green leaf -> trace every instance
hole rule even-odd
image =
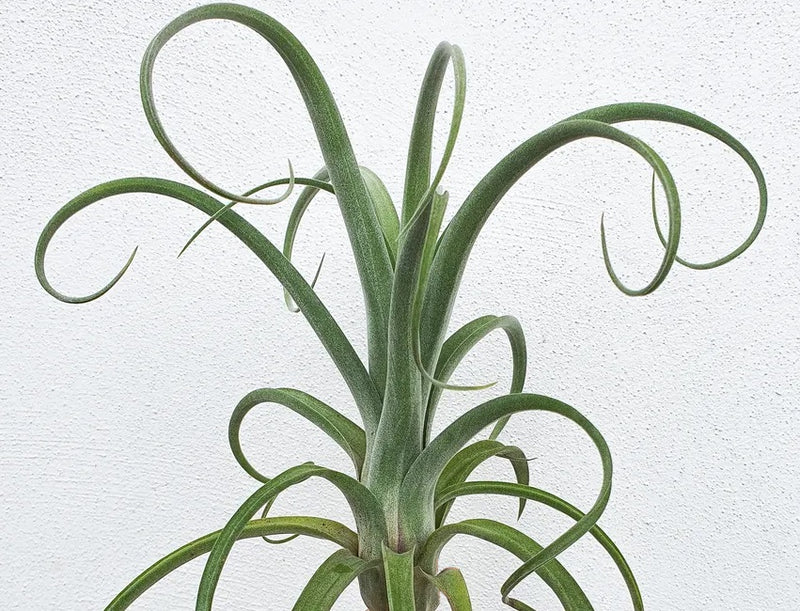
[[[496,521],[484,519],[473,519],[442,526],[432,533],[420,551],[418,563],[422,571],[434,573],[441,550],[455,535],[466,535],[479,538],[505,549],[523,561],[541,554],[544,548],[528,536],[516,529]],[[592,611],[592,606],[575,580],[557,560],[553,559],[535,569],[536,573],[555,594],[566,611]],[[513,605],[519,602],[508,597],[503,592],[503,602],[517,609],[525,608]]]
[[[262,536],[293,533],[332,541],[353,553],[358,552],[358,536],[347,527],[332,520],[313,517],[273,517],[265,519],[249,521],[239,534],[238,539],[252,538]],[[123,611],[152,586],[173,571],[192,560],[209,552],[222,531],[216,531],[186,544],[155,563],[137,577],[117,595],[111,603],[106,607],[106,611]]]
[[[387,597],[389,605],[389,611],[415,611],[414,574],[414,549],[398,554],[384,544],[383,549],[383,564],[386,581]]]
[[[366,483],[382,501],[389,526],[389,542],[393,547],[399,544],[397,528],[397,503],[400,484],[409,467],[421,452],[424,417],[422,398],[421,373],[414,358],[414,299],[419,280],[420,267],[431,207],[425,206],[401,241],[396,263],[389,320],[387,375],[381,415],[365,478]]]
[[[430,385],[443,390],[472,391],[483,390],[493,386],[496,382],[474,385],[458,385],[448,384],[445,380],[438,379],[428,372],[422,361],[419,332],[421,313],[422,296],[427,284],[427,268],[430,264],[429,260],[426,265],[425,257],[434,253],[436,241],[436,235],[429,224],[424,241],[420,271],[414,294],[412,313],[412,349],[415,362],[424,379],[422,394],[423,398],[428,395]],[[436,209],[444,210],[448,200],[448,193],[438,191],[434,194],[430,214],[431,220]],[[438,224],[442,223],[439,217]]]
[[[471,481],[450,486],[437,492],[436,504],[442,505],[461,496],[480,494],[497,494],[511,496],[535,501],[557,510],[577,521],[581,520],[586,515],[568,502],[553,494],[536,488],[507,482],[489,481]],[[627,586],[635,611],[643,611],[643,602],[636,580],[630,567],[621,552],[608,535],[599,526],[595,525],[588,532],[592,535],[609,555],[617,566]]]
[[[394,266],[397,245],[398,225],[397,213],[386,189],[379,177],[367,168],[361,166],[360,171],[363,178],[384,237],[392,266]],[[301,221],[310,204],[320,189],[307,187],[301,193],[292,209],[284,238],[283,252],[287,259],[291,260],[294,243]],[[325,181],[329,179],[327,168],[323,167],[313,176],[316,181]],[[289,294],[285,291],[285,298],[288,309],[292,311],[296,310]],[[329,189],[333,194],[333,188],[328,185]]]
[[[674,261],[693,269],[711,269],[727,263],[740,255],[753,243],[760,232],[766,216],[767,206],[767,191],[765,179],[761,169],[753,156],[746,147],[729,133],[706,119],[688,111],[667,105],[650,103],[622,103],[597,107],[574,115],[565,120],[582,119],[599,120],[608,123],[648,120],[671,123],[685,126],[695,129],[716,139],[732,149],[747,165],[756,180],[759,196],[759,205],[756,221],[748,236],[738,247],[718,259],[704,263],[693,263],[676,256]],[[667,242],[656,222],[656,229],[662,242],[666,247]]]
[[[346,550],[337,550],[320,566],[311,578],[293,607],[293,611],[329,611],[350,583],[367,571],[375,569],[378,565],[378,560],[366,561]]]
[[[312,188],[315,192],[320,189],[324,189],[333,193],[333,188],[329,185],[313,178],[312,179],[295,177],[293,175],[289,178],[284,178],[273,180],[258,186],[245,192],[243,196],[248,196],[270,187],[281,184],[301,184],[306,185],[306,189]],[[178,255],[179,258],[205,229],[209,226],[223,214],[232,208],[240,200],[232,200],[206,220],[195,232],[183,246]]]
[[[457,330],[443,343],[437,364],[435,375],[437,380],[447,381],[463,359],[477,343],[494,330],[501,329],[506,333],[511,347],[513,372],[510,393],[517,393],[522,391],[525,382],[527,366],[527,349],[523,330],[518,320],[512,316],[500,316],[486,315],[469,322]],[[426,412],[425,442],[427,446],[437,405],[444,389],[433,385],[430,391]],[[495,439],[509,419],[505,418],[497,422],[490,438]]]
[[[228,555],[242,530],[259,509],[284,490],[311,477],[319,477],[332,483],[341,491],[347,500],[354,516],[359,538],[359,555],[366,560],[379,559],[381,552],[381,543],[386,540],[386,526],[379,502],[368,489],[356,480],[342,473],[314,465],[309,462],[289,469],[267,482],[245,501],[230,519],[219,535],[208,558],[199,587],[196,607],[197,611],[210,611],[215,590]]]
[[[401,216],[402,228],[410,227],[423,206],[436,190],[450,160],[462,119],[466,92],[466,70],[463,54],[458,46],[443,41],[435,49],[425,74],[416,107],[408,153],[404,195]],[[439,95],[448,64],[452,62],[455,88],[453,113],[451,117],[450,129],[441,160],[434,179],[430,180],[433,130]]]
[[[231,232],[255,254],[290,293],[326,349],[349,387],[361,415],[368,438],[377,425],[381,407],[381,400],[370,377],[352,345],[317,295],[297,270],[266,237],[233,210],[219,217],[219,223]],[[212,215],[223,207],[219,201],[196,188],[166,179],[137,177],[114,180],[89,189],[65,204],[48,222],[38,240],[35,256],[35,268],[38,280],[44,289],[59,300],[71,303],[82,303],[100,297],[113,287],[130,265],[133,255],[115,278],[99,291],[84,297],[72,297],[58,292],[47,279],[44,268],[45,255],[50,241],[61,226],[72,216],[93,203],[117,195],[128,193],[149,193],[163,195],[189,204],[208,215]]]
[[[449,195],[445,190],[442,194],[437,191],[433,196],[430,219],[424,245],[422,258],[420,266],[420,278],[423,284],[427,278],[430,266],[438,244],[438,240],[449,199]]]
[[[407,213],[406,202],[410,192],[406,191],[403,210],[403,223],[398,240],[398,251],[391,291],[387,345],[387,372],[382,413],[369,459],[365,481],[382,501],[389,526],[389,541],[392,546],[399,544],[397,509],[399,487],[408,468],[422,449],[424,414],[421,374],[427,374],[419,362],[418,324],[419,291],[422,284],[421,271],[434,199],[438,196],[437,189],[449,162],[457,137],[463,112],[466,87],[466,72],[463,55],[457,46],[442,44],[435,52],[424,81],[417,115],[426,93],[434,90],[434,106],[448,62],[453,64],[455,87],[454,105],[447,142],[434,179],[427,185],[429,172],[411,181],[421,187],[419,199]],[[410,155],[418,144],[424,148],[427,135],[416,130],[425,120],[417,116],[412,136]],[[428,127],[432,130],[435,108]],[[425,163],[430,164],[430,152]]]
[[[440,526],[446,518],[452,503],[438,503],[440,492],[457,484],[463,483],[480,464],[495,456],[505,458],[511,463],[518,483],[525,485],[529,484],[529,469],[527,457],[521,449],[515,446],[508,446],[494,440],[482,440],[465,447],[452,457],[443,470],[436,485],[435,496],[437,508],[436,517],[436,527]],[[522,515],[525,505],[525,499],[521,497],[519,505],[518,520]]]
[[[597,521],[604,509],[610,496],[612,473],[611,455],[605,440],[595,426],[577,410],[561,401],[540,395],[528,394],[511,394],[490,400],[468,411],[443,430],[425,449],[414,463],[403,481],[400,494],[400,506],[401,532],[422,533],[432,532],[434,528],[429,509],[434,503],[435,484],[450,458],[474,436],[487,426],[505,416],[526,411],[538,411],[554,413],[571,420],[586,432],[597,448],[601,458],[603,473],[601,489],[593,506],[579,521],[524,564],[505,583],[503,589],[504,596],[526,576],[556,556],[585,534]]]
[[[320,189],[311,187],[306,187],[301,192],[292,209],[284,236],[283,253],[286,258],[291,261],[295,238],[301,221],[308,207],[317,194],[319,193]],[[326,167],[323,167],[314,174],[314,179],[324,183],[329,180],[329,175]],[[293,301],[290,294],[284,288],[284,299],[287,307],[290,311],[295,312],[299,311]],[[322,264],[321,262],[316,273],[318,274]],[[330,186],[332,193],[334,189]],[[324,260],[324,253],[321,258]],[[313,287],[316,282],[312,282]]]
[[[575,119],[558,123],[528,139],[506,156],[486,174],[473,189],[453,217],[443,233],[431,267],[427,290],[423,299],[420,335],[423,340],[422,351],[423,363],[435,362],[447,327],[460,282],[472,248],[485,223],[506,192],[532,167],[551,153],[569,143],[582,138],[595,137],[612,140],[628,147],[643,157],[656,172],[666,192],[669,212],[669,228],[666,249],[660,267],[650,282],[642,288],[632,289],[624,285],[618,278],[611,265],[606,245],[604,220],[601,215],[601,244],[606,268],[612,281],[620,290],[629,295],[645,295],[656,289],[667,276],[677,251],[680,232],[680,210],[677,190],[669,170],[659,156],[642,141],[606,123],[585,119]]]
[[[397,210],[385,185],[377,175],[368,168],[361,165],[360,169],[368,192],[369,192],[374,209],[383,234],[392,265],[394,266],[396,261],[400,228]]]
[[[364,430],[333,408],[310,395],[299,390],[284,388],[265,388],[251,392],[242,399],[234,410],[229,423],[229,440],[230,446],[237,461],[248,474],[264,483],[270,480],[257,471],[246,458],[241,448],[239,434],[242,421],[252,408],[262,403],[275,403],[280,404],[299,414],[314,424],[335,441],[351,457],[358,477],[365,459],[366,444]]]
[[[200,175],[180,154],[167,135],[155,108],[152,86],[153,69],[158,53],[173,36],[192,24],[211,19],[229,20],[250,28],[272,45],[286,64],[305,102],[338,201],[353,250],[365,299],[368,333],[369,371],[380,385],[385,378],[386,340],[392,270],[390,260],[379,224],[340,114],[327,84],[312,57],[293,34],[273,18],[257,10],[234,4],[212,4],[190,10],[173,20],[157,34],[146,50],[140,71],[140,86],[146,117],[158,141],[174,161],[189,175],[211,191],[232,200],[249,201],[220,188]]]
[[[419,571],[444,594],[447,599],[452,611],[472,611],[472,606],[466,582],[460,570],[451,567],[440,571],[435,577],[423,571]]]

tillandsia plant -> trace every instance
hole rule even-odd
[[[610,262],[602,219],[600,229],[603,258],[612,283],[627,295],[642,296],[658,288],[675,262],[697,269],[711,269],[734,259],[752,244],[761,229],[766,211],[766,184],[757,162],[743,145],[723,129],[690,112],[650,102],[605,105],[568,117],[519,144],[478,182],[442,230],[448,194],[439,187],[455,145],[465,101],[465,64],[460,48],[445,42],[436,47],[424,76],[410,138],[402,203],[398,211],[380,178],[357,162],[341,117],[321,72],[300,41],[275,19],[254,9],[232,4],[214,4],[189,11],[168,24],[148,46],[141,68],[141,93],[145,113],[158,141],[178,166],[207,191],[162,178],[133,177],[105,182],[71,199],[47,224],[36,247],[35,266],[40,284],[61,302],[84,303],[102,296],[121,279],[137,252],[105,287],[88,296],[74,297],[56,291],[45,276],[44,263],[47,245],[64,222],[89,205],[120,193],[151,193],[186,202],[210,216],[203,228],[216,221],[244,243],[283,285],[287,306],[305,316],[346,382],[361,418],[358,424],[310,394],[290,388],[261,388],[246,395],[234,409],[229,425],[229,444],[240,466],[261,484],[221,529],[187,544],[153,564],[120,592],[107,609],[123,610],[164,576],[190,560],[208,554],[196,601],[198,611],[210,609],[223,566],[237,539],[282,536],[281,543],[301,535],[329,540],[341,546],[315,571],[295,603],[296,611],[329,610],[346,587],[357,579],[364,602],[370,611],[428,611],[438,607],[442,593],[455,611],[472,609],[464,576],[457,568],[439,569],[439,553],[454,535],[467,535],[489,541],[516,556],[521,564],[501,586],[502,602],[519,611],[533,608],[511,595],[516,585],[536,573],[569,611],[593,609],[581,588],[556,557],[585,534],[594,537],[615,562],[627,585],[634,609],[643,609],[642,598],[629,565],[607,534],[597,524],[611,493],[612,463],[608,446],[598,430],[578,410],[554,398],[523,392],[526,373],[526,342],[518,319],[485,314],[447,335],[452,309],[470,252],[490,214],[513,184],[546,155],[575,140],[592,137],[614,141],[638,153],[652,168],[653,216],[665,252],[658,271],[647,285],[636,289],[621,283]],[[310,178],[295,177],[290,163],[288,176],[259,186],[239,196],[203,177],[178,151],[166,133],[153,103],[152,76],[157,54],[174,35],[194,23],[211,19],[229,20],[250,27],[272,45],[286,63],[302,95],[318,139],[325,166]],[[652,148],[614,124],[642,119],[690,126],[717,139],[737,153],[751,169],[759,188],[758,218],[747,239],[725,257],[706,263],[689,262],[677,256],[681,224],[678,193],[669,169]],[[364,363],[316,292],[291,263],[293,243],[303,214],[320,190],[335,195],[353,248],[366,310],[368,362]],[[528,461],[523,450],[498,440],[512,414],[535,411],[554,413],[580,426],[596,447],[602,463],[602,486],[594,504],[584,512],[549,492],[530,486]],[[297,465],[271,478],[250,464],[240,444],[240,427],[248,412],[261,404],[279,404],[301,415],[331,437],[353,459],[352,475],[309,463]],[[432,424],[442,391],[485,388],[447,384],[452,372],[477,343],[496,329],[506,332],[511,348],[513,373],[510,392],[469,409],[433,437]],[[520,517],[527,502],[541,503],[575,520],[567,530],[544,547],[509,524],[484,518],[449,523],[448,512],[456,498],[467,495],[502,495],[518,498]],[[356,530],[324,517],[266,515],[281,491],[313,477],[326,479],[341,491],[353,514]],[[282,251],[232,208],[237,204],[275,204],[288,198],[297,184],[303,186],[290,217]],[[442,158],[436,165],[432,159],[433,129],[440,89],[451,65],[455,84],[451,122]],[[468,481],[475,468],[494,456],[509,460],[516,481]],[[663,231],[655,214],[656,178],[666,194],[668,217]],[[266,199],[255,194],[275,185],[288,185],[280,197]],[[474,439],[493,425],[487,439]]]

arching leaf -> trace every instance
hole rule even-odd
[[[244,397],[235,408],[229,423],[229,442],[236,460],[249,475],[262,482],[266,482],[270,479],[265,477],[252,466],[243,453],[239,438],[239,432],[242,421],[252,408],[263,403],[275,403],[280,404],[303,416],[323,431],[341,447],[351,457],[358,477],[365,459],[366,444],[364,431],[360,427],[331,407],[308,394],[298,390],[285,388],[266,388],[253,391]]]
[[[196,607],[197,611],[210,611],[214,593],[227,557],[242,530],[259,509],[285,489],[302,482],[311,477],[319,477],[332,483],[341,491],[347,500],[354,516],[359,537],[359,555],[366,560],[380,559],[382,541],[386,541],[386,526],[380,504],[370,490],[354,479],[342,473],[314,465],[309,462],[289,469],[267,482],[245,501],[230,519],[217,538],[207,560],[199,588]]]
[[[441,550],[455,535],[467,535],[485,540],[510,552],[523,561],[541,554],[544,549],[537,542],[518,530],[496,521],[484,519],[473,519],[446,525],[439,528],[429,537],[420,552],[418,560],[421,569],[430,573],[434,572]],[[534,570],[558,598],[565,611],[592,611],[592,606],[575,580],[557,560],[552,559]],[[503,602],[517,609],[533,609],[529,607],[514,606],[520,602],[510,598],[503,592]]]
[[[233,210],[219,217],[219,222],[256,254],[283,286],[287,288],[330,355],[352,393],[368,435],[376,428],[381,408],[381,401],[369,375],[350,342],[317,295],[296,269],[265,236]],[[60,227],[72,216],[92,204],[112,196],[129,193],[149,193],[161,195],[187,203],[210,216],[223,207],[216,199],[193,187],[169,180],[156,178],[137,177],[116,180],[101,184],[82,193],[63,206],[48,222],[38,240],[35,256],[35,268],[38,280],[44,289],[59,300],[71,303],[83,303],[100,297],[114,286],[131,263],[133,255],[115,278],[99,291],[84,297],[74,297],[62,294],[51,285],[45,274],[44,261],[49,243]]]
[[[532,487],[507,482],[487,481],[472,481],[453,485],[437,493],[436,505],[442,505],[461,496],[480,494],[499,494],[532,500],[557,510],[577,521],[581,520],[586,515],[571,504],[551,493]],[[618,548],[604,531],[599,526],[595,525],[587,532],[592,535],[610,556],[618,568],[627,586],[635,611],[643,611],[643,603],[639,589],[631,568]]]
[[[495,329],[502,329],[508,337],[512,353],[512,377],[510,393],[517,393],[523,391],[527,367],[527,348],[523,330],[518,320],[512,316],[500,316],[486,315],[467,323],[456,331],[443,343],[436,367],[435,376],[438,380],[447,381],[463,359],[474,347],[479,342]],[[426,412],[425,433],[425,444],[427,445],[430,435],[437,405],[444,389],[436,386],[431,386]],[[496,425],[489,439],[496,439],[509,419],[503,418]]]
[[[438,499],[442,491],[464,482],[478,466],[490,458],[497,456],[509,460],[513,468],[518,483],[524,485],[529,484],[529,469],[527,457],[521,449],[515,446],[508,446],[494,440],[483,440],[474,443],[460,450],[447,464],[442,472],[436,485],[435,496],[437,508],[436,513],[436,527],[440,526],[446,518],[452,503],[439,503]],[[525,505],[525,498],[520,498],[518,518],[522,516]]]
[[[271,518],[249,521],[240,532],[238,539],[250,538],[269,535],[294,533],[328,540],[338,544],[352,553],[358,553],[358,536],[347,527],[333,520],[311,517],[269,517]],[[152,586],[173,571],[188,562],[209,552],[222,531],[216,531],[193,541],[176,550],[155,563],[137,577],[110,602],[105,611],[123,611]]]

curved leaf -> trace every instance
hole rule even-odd
[[[428,396],[430,385],[443,390],[472,391],[482,390],[494,386],[495,382],[472,385],[454,385],[437,378],[426,370],[422,362],[421,351],[421,344],[419,333],[422,299],[427,283],[427,274],[437,243],[436,239],[441,222],[448,199],[448,193],[437,191],[434,195],[430,211],[423,211],[429,218],[429,222],[423,242],[420,269],[414,295],[412,309],[412,328],[411,332],[413,356],[417,367],[424,378],[422,396]],[[432,225],[436,213],[436,226]]]
[[[358,536],[345,526],[332,520],[312,517],[273,517],[265,519],[249,521],[239,534],[238,539],[251,538],[270,535],[294,533],[328,540],[338,544],[352,553],[358,553]],[[106,607],[106,611],[122,611],[127,608],[147,590],[171,572],[190,561],[210,551],[222,531],[216,531],[193,541],[176,550],[155,563],[137,577],[117,595],[111,603]]]
[[[294,184],[302,184],[309,188],[314,188],[315,191],[322,188],[328,190],[333,194],[333,190],[331,186],[316,179],[301,178],[292,176],[288,178],[275,179],[246,191],[243,195],[248,196],[262,190],[276,185],[289,183]],[[223,214],[232,208],[237,203],[241,202],[237,200],[231,200],[226,205],[211,216],[198,228],[181,249],[178,255],[180,257],[205,229],[209,226]]]
[[[450,567],[441,571],[435,576],[429,575],[423,571],[419,571],[427,579],[436,586],[439,591],[444,594],[451,608],[451,611],[472,611],[472,606],[466,582],[461,571],[456,568]]]
[[[423,206],[436,190],[450,160],[462,119],[466,92],[466,69],[463,54],[458,46],[442,41],[434,51],[424,76],[414,116],[407,160],[405,185],[401,216],[401,221],[403,229],[410,227]],[[453,112],[447,141],[434,180],[430,179],[433,131],[439,95],[449,62],[452,63],[455,87]]]
[[[396,255],[398,227],[397,213],[386,189],[379,177],[367,168],[361,166],[360,171],[363,178],[384,237],[392,266],[394,266]],[[283,252],[287,259],[291,260],[294,243],[302,219],[310,204],[320,189],[310,186],[304,188],[292,209],[286,230],[284,239]],[[323,167],[313,176],[315,180],[327,185],[329,191],[333,194],[333,189],[326,181],[330,179],[327,168]],[[287,307],[291,311],[297,311],[288,292],[284,291],[284,295]]]
[[[424,571],[431,573],[435,572],[441,550],[454,536],[462,534],[482,539],[509,551],[523,561],[541,554],[544,548],[520,531],[504,524],[492,520],[482,519],[473,519],[442,526],[430,536],[421,550],[418,559],[419,566]],[[539,567],[534,570],[558,598],[566,611],[591,611],[592,607],[579,585],[557,560],[552,559]],[[520,602],[509,598],[503,592],[503,602],[518,609],[514,604]]]
[[[219,535],[208,557],[199,588],[196,607],[197,611],[209,611],[217,584],[228,555],[243,528],[257,511],[282,491],[311,477],[320,477],[332,483],[343,493],[349,504],[356,522],[359,539],[359,555],[366,560],[380,559],[382,541],[386,541],[386,526],[379,502],[369,490],[356,480],[342,473],[308,463],[289,469],[267,482],[245,501],[230,519]]]
[[[570,420],[582,428],[592,440],[597,448],[601,458],[603,473],[601,489],[593,506],[580,520],[533,557],[527,560],[503,585],[503,595],[507,596],[510,590],[526,576],[552,559],[585,534],[597,521],[604,509],[610,496],[612,476],[612,464],[610,452],[604,439],[595,426],[578,411],[561,401],[540,395],[526,394],[512,394],[490,400],[468,411],[445,429],[428,445],[410,469],[401,487],[400,506],[401,532],[426,534],[433,531],[432,507],[434,503],[434,487],[448,460],[472,437],[488,425],[505,416],[525,411],[539,411],[555,413]]]
[[[471,481],[451,486],[438,492],[436,501],[437,505],[442,505],[461,496],[480,494],[497,494],[517,497],[535,501],[557,510],[577,521],[583,518],[585,514],[568,502],[553,494],[536,488],[507,482],[487,481]],[[607,534],[599,526],[595,525],[588,532],[592,535],[609,555],[617,566],[628,588],[635,611],[643,611],[643,603],[639,589],[631,568],[618,548]]]
[[[233,210],[219,217],[219,222],[256,254],[283,286],[287,288],[331,357],[351,391],[364,423],[368,437],[375,427],[381,410],[380,398],[369,375],[350,342],[314,291],[297,270],[264,235]],[[48,222],[38,240],[35,256],[35,268],[38,280],[44,289],[59,300],[71,303],[82,303],[100,297],[113,287],[127,269],[136,251],[123,268],[105,287],[87,297],[70,297],[59,292],[49,283],[44,270],[44,260],[49,243],[56,232],[70,217],[90,205],[106,198],[125,193],[149,193],[163,195],[189,204],[208,215],[212,215],[222,208],[222,204],[207,194],[193,187],[169,180],[156,178],[137,177],[114,180],[89,189],[65,204]]]
[[[490,458],[497,456],[508,459],[514,470],[518,483],[527,486],[529,482],[529,469],[527,457],[521,449],[515,446],[508,446],[494,440],[483,440],[474,443],[462,449],[448,462],[438,480],[435,491],[436,515],[436,526],[439,527],[444,522],[452,504],[451,502],[439,503],[438,499],[442,491],[464,482],[479,465]],[[518,519],[522,516],[526,499],[520,497]]]
[[[350,583],[362,574],[369,570],[374,570],[378,565],[378,560],[366,561],[346,550],[342,549],[335,552],[320,566],[311,578],[293,607],[293,611],[329,611]]]
[[[669,170],[659,156],[642,141],[606,123],[585,119],[561,121],[525,141],[495,165],[473,189],[449,223],[442,236],[431,268],[428,287],[423,299],[420,335],[425,341],[422,347],[423,364],[427,364],[436,360],[470,252],[484,224],[507,191],[532,167],[552,152],[573,141],[589,137],[598,137],[623,144],[642,156],[656,172],[666,192],[669,212],[669,227],[666,250],[657,273],[647,285],[639,289],[630,289],[619,280],[611,265],[606,245],[604,223],[601,215],[601,243],[605,265],[612,282],[627,295],[642,295],[652,292],[666,278],[677,251],[680,232],[680,210],[677,190]]]
[[[236,4],[212,4],[190,10],[173,20],[158,33],[146,50],[140,71],[140,85],[145,114],[158,141],[174,161],[191,177],[213,192],[232,200],[250,201],[218,187],[201,176],[180,154],[167,135],[155,108],[152,87],[153,68],[158,53],[171,38],[188,26],[209,19],[229,20],[245,26],[259,34],[274,47],[286,64],[305,102],[338,201],[353,250],[365,299],[368,330],[369,368],[374,380],[381,381],[385,378],[386,338],[392,272],[389,258],[380,228],[340,114],[327,84],[310,54],[291,32],[273,18],[257,10]]]
[[[469,322],[457,330],[443,343],[436,367],[435,376],[437,380],[447,381],[463,359],[475,345],[495,329],[501,329],[505,331],[511,345],[513,370],[510,393],[517,393],[522,391],[525,382],[527,366],[527,350],[524,332],[518,320],[512,316],[500,316],[486,315]],[[428,398],[425,428],[425,445],[428,442],[437,405],[444,389],[433,385]],[[495,439],[509,419],[504,418],[497,423],[489,439]]]
[[[755,178],[759,194],[759,207],[756,221],[748,236],[737,248],[714,261],[703,263],[693,263],[676,256],[674,260],[691,269],[710,269],[724,264],[739,256],[754,242],[762,227],[766,216],[767,206],[767,192],[765,179],[759,165],[744,145],[726,131],[704,118],[682,109],[662,104],[648,103],[622,103],[597,107],[574,115],[565,120],[584,119],[599,120],[608,123],[648,120],[672,123],[693,128],[718,140],[730,148],[745,162]],[[663,245],[667,241],[656,223],[657,231]]]
[[[360,427],[331,407],[308,394],[298,390],[286,388],[265,388],[251,392],[242,399],[233,411],[229,425],[229,440],[230,446],[237,461],[248,474],[265,484],[269,479],[257,471],[246,458],[241,448],[239,434],[242,421],[248,412],[254,407],[262,403],[275,403],[280,404],[299,414],[314,424],[335,441],[351,457],[358,477],[363,465],[366,448],[365,433]]]

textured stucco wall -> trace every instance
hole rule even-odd
[[[468,102],[461,139],[444,183],[457,203],[492,164],[521,140],[571,113],[611,101],[660,101],[696,111],[736,134],[761,162],[769,184],[771,209],[759,242],[740,259],[715,271],[695,272],[678,266],[658,292],[644,299],[625,298],[607,279],[599,249],[599,214],[605,210],[612,258],[624,280],[639,285],[656,270],[661,253],[648,212],[650,176],[645,162],[609,142],[581,141],[551,156],[509,191],[475,248],[452,324],[486,313],[518,315],[530,340],[529,390],[558,397],[580,408],[605,434],[615,457],[615,491],[602,523],[628,557],[652,611],[800,609],[800,461],[797,456],[799,319],[798,140],[800,13],[793,1],[668,2],[508,2],[308,3],[250,0],[285,23],[309,47],[333,89],[361,162],[378,172],[399,201],[410,123],[422,73],[435,43],[445,38],[462,46],[468,60]],[[191,538],[220,527],[255,486],[230,456],[226,440],[227,417],[240,396],[259,386],[300,387],[354,414],[343,384],[304,320],[284,310],[279,286],[244,248],[217,226],[206,232],[179,261],[174,255],[203,219],[199,212],[155,197],[127,196],[99,205],[71,220],[54,242],[47,265],[55,285],[70,293],[90,292],[110,278],[136,243],[141,250],[129,273],[109,295],[87,306],[55,302],[36,284],[31,263],[38,231],[63,202],[97,182],[132,174],[184,178],[154,141],[141,111],[136,81],[142,52],[157,30],[195,1],[62,2],[3,2],[0,35],[0,190],[5,208],[1,226],[0,427],[0,606],[4,609],[98,609],[147,564]],[[299,96],[276,53],[253,33],[228,24],[207,23],[188,30],[166,48],[157,66],[156,88],[165,123],[188,158],[233,191],[285,173],[287,156],[302,175],[312,174],[322,162]],[[746,235],[756,215],[755,186],[743,163],[722,146],[685,128],[633,123],[625,128],[647,139],[670,163],[682,194],[685,225],[680,253],[704,261],[733,247]],[[235,548],[218,589],[219,609],[289,609],[300,585],[332,548],[303,540],[277,548],[252,540]],[[533,482],[588,508],[599,486],[599,463],[589,440],[555,417],[527,416],[516,418],[505,437],[533,455]],[[363,352],[361,301],[343,228],[332,198],[320,198],[310,211],[296,247],[298,267],[310,275],[322,251],[328,254],[318,292]],[[339,449],[287,411],[262,409],[248,419],[243,443],[263,471],[274,471],[304,460],[347,469]],[[517,563],[479,542],[456,540],[443,561],[465,568],[478,610],[501,608],[496,589]],[[600,611],[629,609],[622,581],[599,547],[587,538],[562,556]],[[190,609],[203,562],[193,562],[143,596],[137,609]],[[456,374],[459,381],[509,380],[507,345],[500,334],[485,341]],[[340,496],[328,485],[309,483],[284,495],[274,509],[346,518]],[[552,512],[532,507],[520,527],[546,543],[568,524]],[[514,516],[511,500],[470,499],[457,504],[453,517]],[[290,206],[240,210],[279,242]],[[517,590],[543,611],[558,608],[554,598],[535,577]],[[493,392],[446,397],[438,426]],[[351,587],[336,609],[359,609],[358,593]],[[489,464],[481,472],[506,476],[506,465]]]

